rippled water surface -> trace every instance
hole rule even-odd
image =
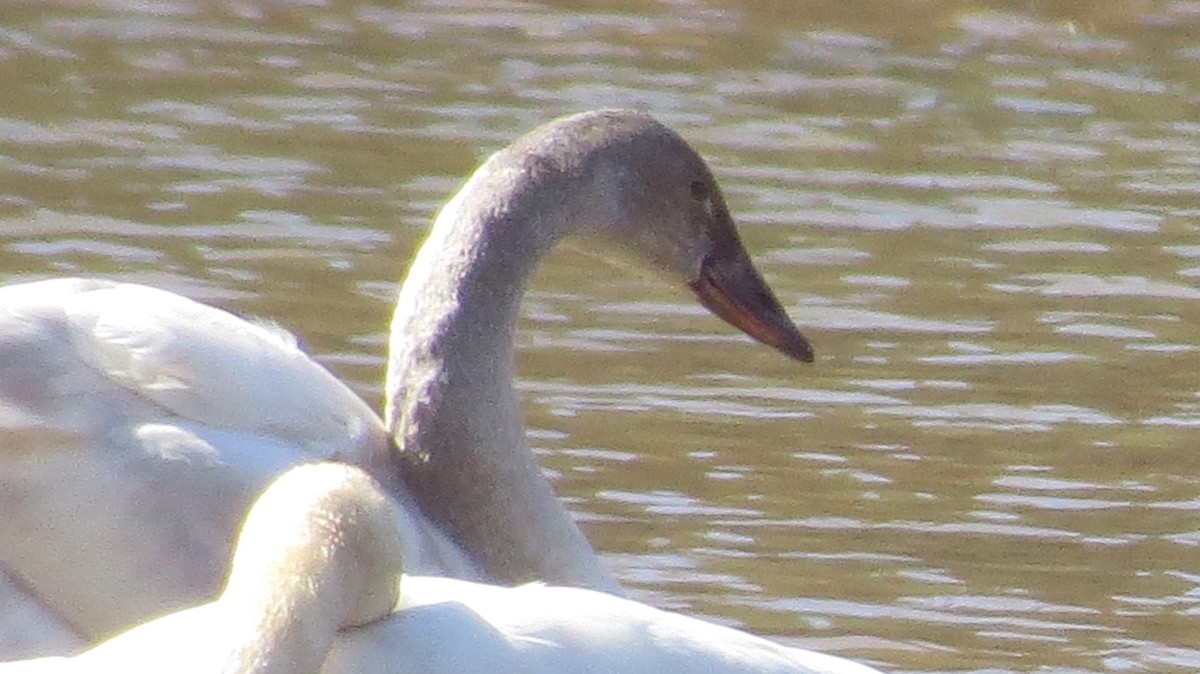
[[[630,3],[420,2],[397,7],[332,0],[325,2],[3,3],[0,14],[0,279],[7,282],[81,273],[149,283],[285,325],[370,401],[379,401],[387,322],[397,282],[434,211],[485,154],[555,115],[603,106],[642,107],[678,129],[710,160],[760,267],[819,350],[815,366],[799,366],[746,339],[693,304],[686,291],[635,275],[576,244],[551,255],[529,291],[520,335],[519,372],[531,442],[603,556],[638,598],[902,672],[1200,672],[1196,614],[1200,613],[1200,471],[1193,447],[1200,421],[1200,236],[1200,2],[694,2]]]

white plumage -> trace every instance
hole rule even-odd
[[[880,674],[872,668],[836,657],[783,646],[736,630],[648,607],[633,601],[590,590],[536,585],[505,588],[446,578],[400,575],[400,543],[392,506],[373,480],[356,468],[339,464],[317,464],[291,469],[268,487],[249,513],[236,549],[227,586],[218,600],[146,623],[74,658],[56,658],[0,666],[0,674],[72,674],[112,672],[127,674],[307,674],[321,668],[324,674],[605,674],[613,672],[657,674]]]
[[[0,424],[5,442],[0,452],[0,557],[47,606],[92,640],[154,615],[212,595],[219,585],[235,529],[253,495],[278,471],[300,462],[323,459],[347,460],[386,476],[390,447],[383,424],[358,397],[279,334],[218,310],[157,289],[97,280],[63,279],[0,288]],[[424,518],[402,489],[397,489],[413,568],[473,574],[464,555]]]

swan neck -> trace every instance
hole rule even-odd
[[[497,328],[511,328],[517,320],[519,303],[527,281],[544,254],[562,238],[581,226],[581,219],[572,216],[570,202],[559,197],[554,188],[558,181],[547,179],[534,180],[518,167],[505,163],[502,152],[483,165],[440,212],[406,279],[404,290],[420,290],[423,297],[440,290],[448,302],[439,313],[468,323]],[[512,342],[493,329],[485,344],[494,351],[509,350]]]
[[[401,465],[402,477],[428,517],[451,534],[491,581],[508,582],[533,579],[615,588],[577,527],[560,504],[527,448],[518,400],[513,389],[513,339],[525,284],[543,254],[565,235],[590,227],[599,219],[592,199],[580,198],[578,190],[566,189],[561,173],[539,173],[502,151],[482,166],[439,214],[402,287],[392,325],[386,420],[402,451],[421,460]]]
[[[510,409],[514,416],[518,405],[513,392],[513,338],[525,285],[543,254],[568,233],[574,220],[563,213],[545,181],[531,180],[503,158],[503,151],[484,164],[443,208],[412,263],[399,295],[391,329],[387,421],[405,451],[432,451],[422,440],[413,405],[422,405],[425,414],[439,414],[450,409],[447,401],[434,404],[427,395],[452,395],[475,411]],[[523,445],[523,433],[513,425],[515,418],[508,418],[491,444],[505,446]]]
[[[389,612],[399,596],[396,584],[402,565],[394,519],[385,498],[376,491],[363,491],[346,498],[346,492],[315,494],[317,506],[304,513],[304,498],[280,499],[255,506],[256,523],[243,526],[228,583],[219,603],[229,624],[238,626],[230,633],[245,635],[245,641],[232,652],[230,671],[263,674],[319,670],[339,629],[365,623]]]

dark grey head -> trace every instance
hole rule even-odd
[[[560,118],[530,132],[493,158],[517,170],[531,183],[558,185],[575,228],[610,240],[657,271],[690,287],[703,305],[750,336],[798,360],[812,361],[812,348],[790,319],[753,265],[744,248],[717,183],[703,159],[678,134],[644,113],[628,110],[601,110]]]

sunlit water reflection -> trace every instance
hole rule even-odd
[[[6,281],[81,273],[149,283],[284,324],[369,400],[379,401],[387,319],[396,284],[432,213],[483,154],[554,115],[606,105],[643,107],[679,129],[710,159],[761,268],[818,348],[818,364],[802,368],[730,331],[676,290],[595,257],[581,241],[550,256],[526,302],[519,358],[531,443],[597,546],[638,598],[906,672],[1197,672],[1198,510],[1191,434],[1200,421],[1194,330],[1200,307],[1197,199],[1200,4],[1190,2],[976,3],[770,3],[556,4],[423,2],[399,9],[350,3],[62,3],[5,6],[0,45],[5,93],[0,104],[0,260]]]

